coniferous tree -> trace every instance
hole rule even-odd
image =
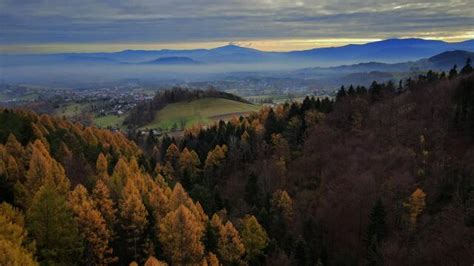
[[[27,212],[27,227],[28,231],[36,241],[37,253],[40,260],[48,264],[63,264],[70,265],[79,263],[78,258],[80,258],[82,253],[82,240],[79,235],[77,225],[73,218],[72,212],[67,204],[65,196],[61,195],[53,183],[46,183],[38,189]]]
[[[138,262],[147,255],[146,244],[146,238],[144,234],[148,223],[147,219],[148,213],[142,201],[140,193],[131,179],[128,179],[122,193],[119,208],[120,209],[119,214],[121,230],[121,237],[125,243],[124,256],[126,258],[132,259]]]
[[[112,177],[110,183],[111,192],[113,193],[112,195],[115,199],[119,198],[122,193],[122,189],[124,188],[127,181],[132,175],[132,172],[131,172],[128,164],[125,158],[120,158],[114,168]]]
[[[106,157],[105,158],[104,154],[100,153],[97,159],[96,165],[96,169],[97,179],[101,179],[102,181],[107,182],[109,181],[108,167],[108,163]]]
[[[107,224],[107,227],[113,235],[116,222],[116,214],[117,210],[116,210],[114,202],[110,199],[110,190],[102,180],[98,180],[93,190],[92,194],[92,198],[95,208],[100,212],[102,216],[105,220]]]
[[[246,215],[242,220],[242,227],[240,233],[246,252],[246,256],[247,260],[251,262],[255,258],[263,253],[263,249],[267,246],[268,242],[267,234],[264,228],[259,224],[257,220],[254,216]]]
[[[34,243],[27,243],[27,233],[24,227],[25,227],[24,217],[21,211],[4,202],[5,203],[0,204],[0,265],[23,265],[27,266],[32,265],[37,265],[31,252],[34,248]]]
[[[414,230],[416,227],[418,216],[422,213],[425,208],[425,199],[426,195],[424,191],[420,188],[417,188],[411,195],[408,200],[404,205],[408,212],[408,218],[409,226],[410,230]]]
[[[203,234],[203,228],[190,210],[183,205],[181,205],[175,210],[170,212],[161,222],[159,226],[159,236],[158,236],[164,252],[170,261],[177,265],[183,265],[196,263],[200,262],[204,252],[204,247],[201,241]]]
[[[381,200],[382,199],[378,199],[370,214],[370,221],[367,230],[367,241],[372,241],[373,236],[376,236],[377,241],[381,241],[384,240],[387,235],[387,227],[385,219],[386,219],[386,214],[385,209]]]
[[[367,236],[366,238],[368,246],[367,247],[367,259],[368,265],[383,265],[382,261],[382,257],[380,253],[379,247],[382,242],[387,236],[386,213],[381,199],[378,199],[370,214],[370,219],[369,224],[367,230]]]
[[[77,224],[81,228],[80,233],[83,239],[85,240],[84,249],[86,255],[84,259],[86,264],[105,265],[116,260],[111,256],[112,250],[109,245],[109,241],[111,240],[111,234],[107,227],[106,222],[99,211],[95,208],[93,203],[89,196],[85,186],[79,185],[70,193],[69,202],[75,216]]]
[[[468,58],[466,61],[466,62],[465,66],[461,69],[460,73],[464,75],[465,75],[469,74],[473,72],[473,67],[471,65],[471,58]]]
[[[48,182],[52,184],[62,193],[66,193],[69,188],[69,181],[66,176],[63,167],[56,161],[51,157],[47,149],[41,141],[37,140],[32,144],[32,154],[28,170],[26,174],[26,179],[25,186],[28,192],[32,195],[34,195],[40,186],[41,186]],[[28,204],[28,198],[27,201]]]
[[[217,248],[217,252],[220,258],[220,260],[226,263],[237,263],[243,255],[245,251],[245,248],[241,240],[238,232],[230,221],[227,221],[224,225],[220,227]]]
[[[454,65],[453,68],[450,69],[448,76],[449,79],[452,79],[456,77],[458,73],[457,72],[457,65]]]

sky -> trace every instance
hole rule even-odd
[[[114,51],[129,49],[180,49],[211,48],[232,43],[237,45],[270,51],[302,50],[318,47],[339,46],[351,43],[358,44],[390,38],[403,38],[412,37],[442,40],[452,42],[474,39],[474,6],[471,0],[417,0],[413,1],[399,0],[79,0],[0,0],[0,53],[32,53]]]

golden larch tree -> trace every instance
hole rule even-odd
[[[125,158],[121,157],[118,161],[114,168],[113,173],[110,184],[110,187],[115,198],[119,197],[122,193],[122,189],[123,189],[127,181],[131,176],[131,172],[127,162]]]
[[[81,185],[77,185],[74,190],[70,194],[69,199],[69,203],[74,214],[77,223],[80,229],[81,227],[80,233],[85,241],[85,255],[86,253],[85,264],[104,265],[115,261],[116,259],[112,257],[112,250],[110,247],[109,242],[111,239],[111,234],[107,227],[106,222],[99,211],[95,208],[92,200],[91,200],[85,187]]]
[[[419,216],[423,211],[425,207],[425,201],[426,195],[424,191],[420,188],[417,188],[411,195],[408,200],[404,205],[408,212],[410,228],[410,230],[414,230],[416,227],[417,220]]]
[[[104,181],[104,182],[108,182],[109,178],[108,169],[108,163],[107,159],[104,155],[103,153],[100,153],[97,159],[96,164],[96,169],[97,179],[100,179]]]
[[[245,248],[241,240],[238,232],[230,221],[227,221],[224,226],[220,227],[219,233],[219,237],[217,247],[217,252],[219,256],[221,261],[232,264],[233,263],[237,263],[245,252]]]
[[[140,193],[131,179],[128,179],[126,184],[122,192],[122,197],[120,203],[120,225],[123,233],[122,236],[126,243],[125,251],[127,252],[128,257],[132,258],[136,261],[140,261],[144,254],[144,246],[146,242],[144,234],[148,223],[147,219],[148,213],[142,201]]]
[[[200,262],[204,252],[204,247],[201,241],[204,231],[202,227],[188,208],[181,204],[176,210],[170,212],[161,222],[159,226],[159,240],[167,257],[176,265],[186,265]]]
[[[92,198],[95,208],[101,213],[107,224],[109,230],[113,233],[116,222],[116,214],[117,210],[115,208],[115,203],[111,200],[110,195],[110,190],[102,180],[98,180],[93,190],[92,194]]]

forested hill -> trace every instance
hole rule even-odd
[[[203,128],[191,128],[179,139],[150,136],[137,140],[142,149],[121,134],[71,123],[66,120],[19,110],[0,110],[0,265],[60,264],[65,265],[128,265],[133,262],[148,265],[360,265],[467,265],[472,263],[474,230],[474,78],[472,67],[467,63],[460,73],[454,68],[448,74],[431,72],[395,85],[374,83],[368,88],[358,86],[340,89],[336,100],[307,98],[301,103],[289,103],[263,109],[258,113]]]
[[[160,110],[169,104],[174,103],[195,100],[205,98],[219,98],[248,103],[246,100],[236,95],[212,89],[204,90],[193,90],[176,87],[172,89],[158,92],[151,102],[145,102],[136,106],[129,114],[123,123],[133,127],[137,127],[145,125],[151,122],[155,119],[156,112]]]

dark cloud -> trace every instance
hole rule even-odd
[[[96,42],[180,42],[203,41],[227,41],[304,38],[314,39],[321,38],[383,38],[409,36],[432,37],[445,37],[473,34],[474,22],[474,10],[471,0],[424,1],[386,0],[373,1],[311,0],[229,0],[158,0],[81,0],[0,0],[0,44],[67,42],[81,43]]]

